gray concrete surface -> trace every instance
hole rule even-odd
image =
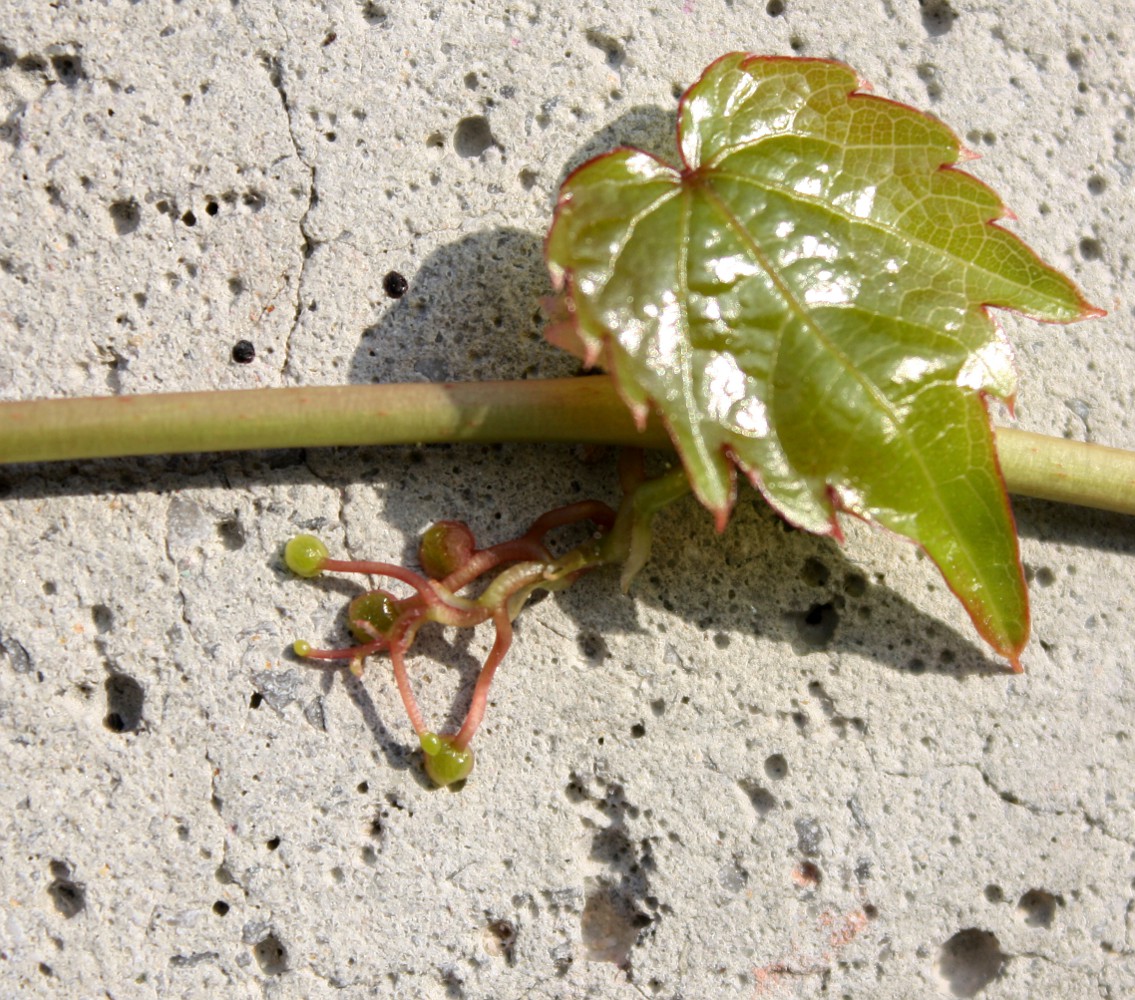
[[[615,496],[612,459],[587,464],[574,449],[510,447],[319,451],[64,464],[0,470],[0,855],[0,995],[77,997],[722,997],[1127,997],[1135,995],[1135,767],[1132,738],[1135,527],[1129,519],[1035,502],[1016,504],[1034,603],[1034,638],[1017,678],[991,659],[929,565],[911,548],[853,524],[846,547],[787,531],[749,494],[723,539],[691,503],[663,516],[657,554],[629,598],[601,573],[526,610],[478,742],[478,769],[459,794],[427,788],[384,664],[357,681],[289,659],[291,638],[339,641],[346,584],[291,580],[278,565],[281,542],[314,525],[336,551],[401,561],[433,518],[466,518],[486,540],[514,534],[542,510],[574,498]],[[559,179],[585,157],[617,143],[669,144],[675,95],[716,55],[735,49],[844,58],[883,94],[931,109],[985,156],[971,168],[1005,195],[1023,235],[1111,315],[1070,329],[1004,319],[1021,361],[1020,427],[1134,448],[1132,262],[1135,72],[1130,1],[703,0],[566,4],[462,0],[7,3],[0,8],[0,390],[5,398],[319,383],[560,375],[574,366],[540,341],[535,302],[547,289],[539,248]],[[426,637],[412,666],[428,715],[444,720],[489,638]],[[396,303],[381,288],[390,269],[411,283]],[[247,337],[257,360],[234,365],[230,348]]]

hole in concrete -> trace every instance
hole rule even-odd
[[[112,673],[105,682],[107,713],[104,719],[104,725],[111,731],[117,733],[133,732],[138,730],[141,724],[144,704],[144,690],[138,682],[126,674]]]
[[[51,64],[59,81],[69,87],[73,87],[86,76],[79,56],[72,54],[59,54],[51,57]]]
[[[626,56],[625,48],[616,38],[599,31],[590,29],[585,32],[586,40],[590,45],[604,53],[606,65],[612,69],[617,69],[624,63]]]
[[[274,933],[271,933],[252,948],[254,955],[262,971],[268,975],[279,975],[287,970],[287,954],[286,949],[279,939]]]
[[[792,874],[792,880],[799,888],[809,891],[816,889],[824,879],[822,873],[817,865],[809,861],[805,861],[794,868]]]
[[[395,299],[401,298],[406,292],[408,288],[408,280],[400,273],[391,269],[384,277],[382,283],[385,294],[389,297]]]
[[[66,861],[52,861],[49,869],[53,879],[47,888],[57,911],[67,919],[71,919],[85,908],[85,887],[72,879],[72,868]]]
[[[384,825],[383,821],[389,814],[385,811],[380,809],[372,819],[368,828],[368,832],[371,837],[378,840],[382,840],[384,829]]]
[[[997,936],[991,932],[976,928],[967,928],[953,935],[942,947],[936,964],[936,971],[952,996],[966,998],[973,997],[1000,976],[1008,959],[1007,955],[1001,951]]]
[[[608,645],[602,635],[597,632],[582,632],[577,635],[576,639],[579,650],[588,661],[595,664],[600,664],[609,657],[610,653]]]
[[[919,0],[921,11],[922,22],[927,34],[937,37],[949,33],[958,15],[947,0]]]
[[[822,648],[828,645],[833,637],[839,622],[839,615],[833,604],[829,602],[813,604],[805,613],[796,617],[797,632],[800,638],[806,645],[816,648]]]
[[[573,774],[564,789],[565,798],[574,803],[578,803],[586,801],[588,797],[587,790],[582,780]]]
[[[30,54],[19,58],[17,61],[18,68],[23,72],[28,74],[45,73],[47,68],[47,62],[41,56],[34,54]]]
[[[810,556],[804,562],[800,575],[802,581],[811,586],[818,587],[825,585],[830,577],[830,569],[820,560]]]
[[[943,89],[941,81],[937,79],[938,71],[936,66],[930,63],[920,63],[917,68],[917,73],[925,86],[928,98],[932,101],[936,101],[941,98]]]
[[[1050,928],[1054,921],[1057,907],[1063,905],[1062,897],[1040,889],[1032,889],[1023,894],[1017,904],[1017,914],[1029,927]]]
[[[362,6],[362,15],[365,21],[369,24],[377,26],[382,26],[387,21],[388,13],[384,6],[373,2],[373,0],[368,0]]]
[[[124,199],[115,201],[109,205],[108,210],[118,236],[126,236],[136,231],[140,224],[140,206],[134,199]]]
[[[634,912],[632,905],[608,886],[601,883],[587,895],[581,917],[581,936],[589,961],[606,961],[620,967],[625,966],[631,949],[637,941],[641,927],[640,915]]]
[[[97,604],[92,607],[91,612],[92,621],[99,633],[104,634],[112,629],[114,625],[114,615],[110,608],[104,604]]]
[[[246,534],[238,518],[233,517],[219,522],[217,526],[218,535],[223,545],[227,550],[234,551],[243,548],[246,542]]]
[[[514,923],[506,919],[498,919],[490,922],[486,928],[485,948],[488,953],[496,957],[503,958],[510,965],[515,963],[515,948],[518,931]]]
[[[1092,261],[1099,260],[1103,255],[1103,250],[1101,242],[1095,238],[1087,237],[1082,239],[1079,244],[1079,249],[1082,257],[1087,261]]]
[[[494,144],[494,140],[488,120],[483,116],[478,115],[464,118],[459,121],[454,133],[454,148],[462,157],[475,158],[483,154],[490,146]]]
[[[782,754],[774,754],[767,757],[764,766],[766,775],[773,780],[779,780],[785,778],[788,772],[788,767],[786,759]]]
[[[738,784],[747,796],[753,808],[759,816],[764,817],[776,808],[777,801],[774,795],[761,785],[749,779],[743,779]]]

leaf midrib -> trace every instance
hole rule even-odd
[[[875,384],[862,373],[815,322],[809,311],[783,280],[755,240],[712,185],[712,178],[702,176],[694,183],[749,250],[756,264],[763,269],[800,321],[811,330],[831,356],[861,385],[867,395],[892,423],[918,467],[921,476],[940,513],[956,539],[962,537],[948,507],[942,502],[936,483],[930,473],[921,451],[913,442],[905,425],[896,415],[890,401]],[[971,578],[985,580],[985,575],[973,558],[968,546],[959,546],[965,554]],[[778,333],[770,367],[770,380],[779,360],[783,333]],[[769,404],[775,405],[770,395]],[[686,178],[687,185],[692,178]]]
[[[724,170],[680,172],[658,160],[671,171],[671,178],[654,177],[650,182],[672,185],[645,206],[630,219],[616,250],[608,257],[611,275],[617,271],[617,263],[641,221],[680,195],[683,203],[679,250],[675,262],[681,317],[686,334],[682,344],[680,363],[683,406],[691,429],[700,422],[696,401],[691,396],[688,304],[689,278],[690,210],[693,191],[701,191],[728,225],[748,248],[758,266],[762,268],[799,320],[811,330],[834,360],[859,383],[865,394],[886,417],[912,457],[937,509],[955,538],[962,537],[948,507],[943,503],[920,449],[915,445],[890,401],[875,383],[862,373],[815,322],[809,311],[783,280],[751,234],[729,208],[727,203],[711,182],[718,176],[745,183],[822,211],[837,219],[862,224],[961,263],[958,258],[883,224],[844,212],[829,202],[808,198],[788,189],[760,183],[760,179]],[[703,468],[711,469],[713,464],[704,434],[691,435]],[[985,581],[985,576],[968,547],[963,545],[958,550],[964,553],[970,579]],[[778,364],[783,334],[777,336],[770,373]],[[1008,634],[1005,620],[997,613],[1001,634]],[[996,613],[996,607],[984,606],[984,614]]]

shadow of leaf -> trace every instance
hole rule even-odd
[[[540,299],[552,292],[543,260],[542,236],[515,229],[501,228],[472,233],[437,249],[409,279],[407,290],[376,322],[363,330],[349,368],[349,381],[360,384],[405,381],[489,380],[563,376],[577,371],[578,362],[542,341]]]

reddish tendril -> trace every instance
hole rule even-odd
[[[387,577],[411,588],[413,594],[400,598],[382,590],[367,591],[352,601],[348,614],[351,631],[360,643],[340,649],[314,649],[302,640],[292,646],[297,655],[313,660],[350,661],[352,672],[361,676],[364,659],[378,652],[389,652],[395,680],[409,719],[426,754],[426,770],[438,785],[462,780],[472,768],[473,758],[469,745],[484,716],[492,678],[512,643],[512,619],[535,588],[555,589],[574,580],[581,573],[612,560],[600,543],[616,525],[616,512],[600,501],[583,501],[544,513],[520,537],[478,550],[471,532],[462,522],[440,521],[424,533],[418,557],[425,575],[387,562],[329,559],[325,545],[311,535],[293,537],[285,549],[286,564],[299,576],[310,577],[328,571]],[[419,629],[427,622],[470,628],[491,619],[497,634],[477,679],[465,719],[456,735],[437,735],[428,729],[410,684],[406,658]],[[549,531],[590,520],[598,529],[592,539],[557,559],[544,543]],[[460,596],[460,591],[498,570],[476,598]]]

